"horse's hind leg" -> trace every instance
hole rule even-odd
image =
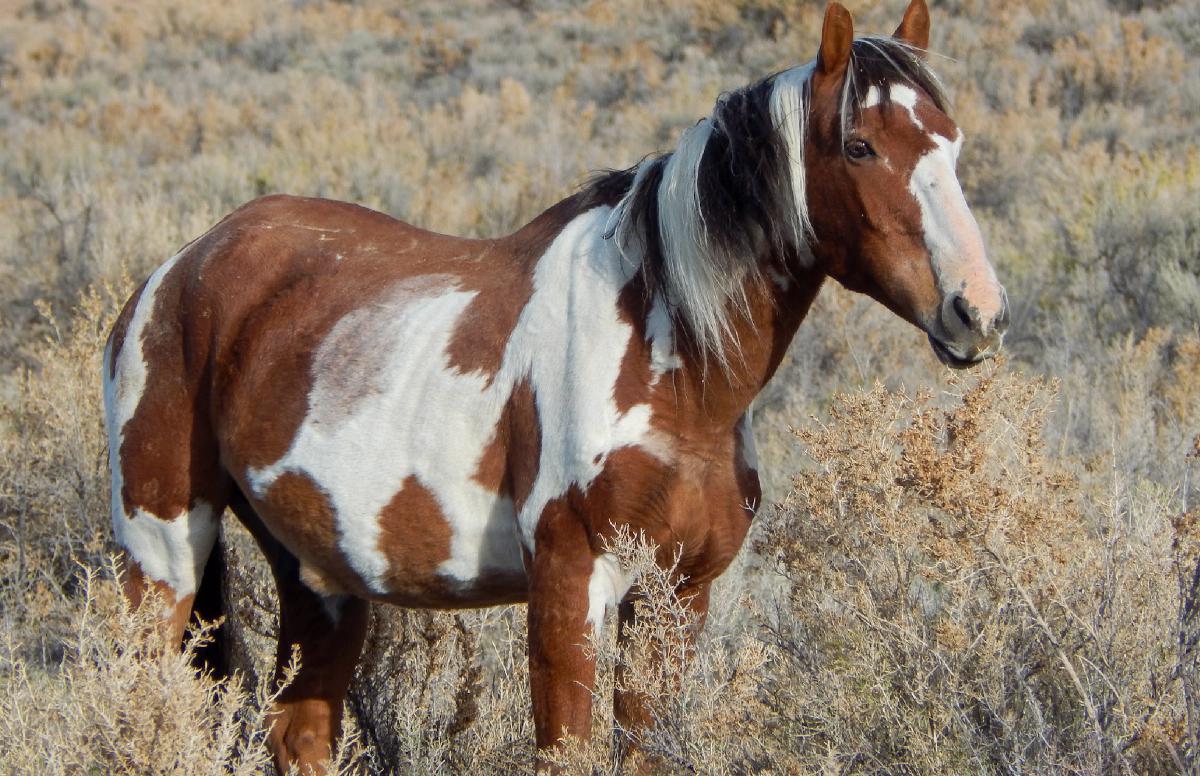
[[[111,517],[116,541],[121,546],[125,594],[134,607],[140,606],[148,589],[156,591],[167,608],[162,618],[168,636],[175,644],[182,641],[210,554],[217,540],[219,520],[228,497],[229,479],[220,466],[216,443],[207,414],[208,396],[205,382],[193,363],[186,362],[179,327],[170,321],[173,259],[155,272],[124,309],[108,342],[103,363],[103,383],[112,485]]]
[[[220,579],[204,580],[205,570],[218,537],[219,522],[226,505],[228,484],[216,464],[215,443],[179,437],[182,432],[193,430],[185,412],[163,420],[163,428],[151,429],[136,416],[122,425],[125,437],[110,432],[112,479],[112,522],[115,538],[121,550],[124,591],[132,607],[138,608],[149,590],[153,590],[166,608],[161,619],[170,643],[181,644],[197,594],[203,586],[220,585]],[[109,414],[110,429],[117,421]]]
[[[275,677],[276,683],[286,677],[294,646],[299,652],[299,670],[279,695],[272,713],[269,743],[280,775],[294,765],[300,774],[322,774],[341,729],[344,700],[365,639],[369,620],[369,603],[352,595],[328,595],[316,592],[300,578],[300,563],[266,528],[251,505],[239,491],[234,491],[230,507],[255,538],[270,564],[276,583],[279,605],[279,634],[277,647]]]
[[[280,774],[294,764],[301,773],[322,773],[340,731],[344,700],[366,635],[369,617],[369,604],[353,596],[325,596],[312,591],[299,577],[299,563],[286,551],[273,562],[280,604],[280,623],[276,662],[276,680],[283,677],[291,660],[293,645],[299,648],[299,671],[280,695],[273,717],[270,741]]]
[[[138,609],[149,591],[153,591],[165,608],[161,618],[168,644],[180,644],[190,619],[208,556],[216,542],[219,514],[208,504],[159,525],[147,526],[147,520],[131,519],[116,536],[121,549],[120,560],[124,593],[132,608]],[[124,516],[115,516],[115,523]]]

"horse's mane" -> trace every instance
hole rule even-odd
[[[663,292],[674,317],[701,354],[711,357],[727,372],[731,367],[729,349],[738,350],[735,317],[748,315],[750,290],[765,282],[771,274],[787,276],[793,267],[811,265],[813,233],[807,208],[804,151],[814,61],[767,77],[719,98],[712,114],[686,130],[674,151],[648,157],[630,169],[600,172],[579,192],[583,207],[616,203],[606,233],[626,256],[636,257],[649,295]],[[854,125],[859,108],[871,88],[899,82],[924,90],[942,111],[948,103],[941,82],[928,66],[921,51],[891,37],[863,37],[854,41],[841,99],[840,118],[843,134]],[[889,90],[878,89],[884,100]]]

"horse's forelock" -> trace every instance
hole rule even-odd
[[[842,89],[839,115],[843,136],[851,130],[873,86],[885,101],[890,90],[886,87],[896,83],[908,85],[926,93],[940,112],[948,112],[949,101],[944,86],[927,61],[925,52],[893,37],[879,36],[867,36],[855,40],[851,50],[851,57]]]

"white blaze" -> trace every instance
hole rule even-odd
[[[960,291],[971,304],[977,306],[986,320],[999,313],[1000,301],[999,284],[993,269],[987,259],[982,236],[977,223],[968,206],[955,173],[955,166],[963,138],[961,131],[953,142],[933,132],[929,136],[935,146],[918,160],[910,180],[909,189],[919,205],[926,244],[930,252],[933,271],[944,296]]]
[[[903,84],[891,84],[888,88],[889,101],[902,107],[907,111],[912,122],[920,129],[925,130],[924,125],[916,115],[916,107],[918,100],[918,93],[912,88]],[[877,86],[872,85],[869,89],[866,97],[861,106],[863,110],[879,106],[882,102],[882,95]]]

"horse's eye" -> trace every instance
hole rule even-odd
[[[857,160],[861,160],[874,155],[874,151],[868,142],[860,138],[856,138],[847,142],[845,150],[847,155],[852,159]]]

